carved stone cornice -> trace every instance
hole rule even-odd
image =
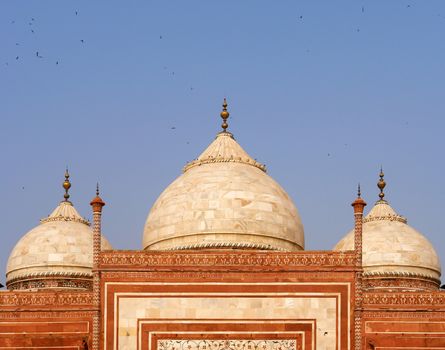
[[[401,292],[393,293],[388,293],[368,292],[363,294],[363,301],[364,307],[379,307],[386,308],[389,306],[393,306],[398,308],[409,307],[436,307],[439,309],[443,308],[445,311],[445,292],[439,292],[423,293],[408,292],[400,293]]]
[[[421,319],[423,320],[428,319],[428,320],[435,319],[441,319],[441,320],[445,319],[445,312],[441,311],[400,311],[388,310],[386,311],[383,310],[379,311],[363,311],[363,318],[366,319],[376,320],[379,319],[411,319],[417,321]]]
[[[434,292],[439,290],[440,282],[437,278],[429,275],[419,273],[399,272],[376,272],[368,273],[370,272],[364,274],[363,282],[364,284],[364,289],[368,291],[382,291],[382,290],[390,292],[404,291],[421,292]]]
[[[79,272],[49,271],[44,272],[42,272],[23,274],[7,280],[7,288],[10,290],[25,290],[48,289],[54,288],[63,289],[92,290],[92,272],[86,272],[85,273]]]
[[[61,307],[65,308],[69,308],[73,307],[78,309],[79,306],[92,306],[93,296],[92,292],[44,292],[32,291],[22,292],[8,291],[0,293],[0,308],[13,307],[36,307],[49,306],[53,308]]]
[[[220,249],[224,248],[231,249],[245,249],[260,250],[281,251],[285,250],[282,248],[273,246],[269,244],[264,244],[248,242],[201,242],[203,243],[198,243],[183,245],[173,246],[175,247],[165,250],[172,251],[183,250],[206,249]]]
[[[266,172],[266,166],[256,161],[249,158],[233,157],[226,158],[228,157],[213,157],[209,156],[208,158],[204,159],[197,159],[190,162],[183,167],[183,171],[184,173],[190,169],[194,167],[199,166],[206,164],[219,163],[240,163],[253,166],[265,172]]]
[[[56,222],[60,221],[65,222],[75,222],[87,225],[87,226],[91,226],[90,222],[87,220],[83,218],[71,217],[60,216],[62,215],[55,217],[47,217],[40,220],[41,225],[42,224],[50,222]]]
[[[149,269],[188,270],[226,270],[247,271],[258,270],[262,271],[273,270],[304,270],[308,268],[315,268],[319,270],[330,270],[334,268],[344,270],[353,270],[355,266],[355,256],[353,252],[316,251],[308,252],[240,252],[184,251],[169,252],[151,251],[101,251],[100,256],[100,269],[126,269],[133,270],[139,268]]]
[[[68,310],[52,311],[30,311],[0,310],[0,319],[9,319],[14,320],[27,319],[31,319],[35,318],[40,320],[45,318],[58,319],[68,319],[66,318],[75,319],[82,319],[91,318],[95,312],[86,310],[82,311],[72,311]]]
[[[407,219],[404,217],[400,215],[396,214],[386,214],[388,215],[376,216],[368,216],[363,219],[363,223],[366,223],[376,221],[396,221],[401,222],[406,224],[407,223]]]

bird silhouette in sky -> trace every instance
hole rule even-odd
[[[77,16],[78,15],[78,11],[75,11],[75,15]]]
[[[80,43],[84,43],[84,39],[79,40],[82,42]]]
[[[56,65],[60,64],[59,63],[59,61],[56,61]]]
[[[19,56],[16,56],[16,60],[20,59],[19,58]]]
[[[162,35],[160,35],[159,39],[162,39]]]
[[[31,32],[34,33],[34,30],[31,29]]]

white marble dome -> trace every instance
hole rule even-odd
[[[211,249],[252,249],[294,251],[304,249],[304,232],[299,214],[291,199],[279,184],[266,173],[265,166],[257,162],[248,155],[235,140],[231,133],[223,131],[216,138],[198,158],[185,166],[184,173],[165,189],[152,207],[145,224],[143,236],[143,248],[150,250]]]
[[[47,218],[41,220],[41,224],[31,230],[21,238],[13,249],[8,259],[6,276],[8,289],[23,289],[55,287],[61,287],[53,280],[62,280],[69,285],[76,287],[73,279],[83,280],[85,283],[79,285],[89,285],[88,280],[92,278],[92,231],[88,221],[82,218],[72,204],[68,201],[63,201],[57,207]],[[110,243],[102,236],[102,250],[112,249]],[[50,285],[48,281],[53,281]]]
[[[440,261],[434,248],[427,238],[407,224],[407,219],[397,214],[389,204],[384,200],[379,200],[363,220],[363,234],[362,238],[363,260],[364,276],[390,275],[403,277],[404,276],[417,276],[430,278],[437,281],[439,280],[441,273]],[[354,250],[354,232],[352,229],[334,248],[334,250]]]

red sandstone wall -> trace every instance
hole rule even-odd
[[[430,293],[364,293],[364,321],[363,325],[364,343],[363,349],[372,350],[401,350],[406,349],[415,350],[434,349],[438,350],[445,349],[445,293],[437,291]]]
[[[8,291],[0,293],[0,349],[59,349],[63,350],[80,349],[91,348],[92,326],[92,293],[78,292],[15,292]]]

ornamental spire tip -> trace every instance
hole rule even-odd
[[[70,196],[68,192],[71,187],[71,184],[69,180],[70,176],[68,171],[68,167],[67,166],[65,173],[65,179],[62,185],[65,191],[64,197],[64,201],[67,202],[71,202],[68,200]]]
[[[228,106],[226,99],[225,97],[222,105],[223,109],[220,115],[223,120],[223,122],[221,126],[223,130],[223,132],[226,132],[226,130],[228,127],[228,125],[227,120],[230,114],[227,110],[227,106]]]
[[[381,201],[385,201],[384,199],[385,195],[383,191],[386,185],[386,183],[384,179],[384,175],[382,167],[381,166],[379,176],[380,178],[377,184],[377,186],[380,190],[379,196],[380,200]]]

